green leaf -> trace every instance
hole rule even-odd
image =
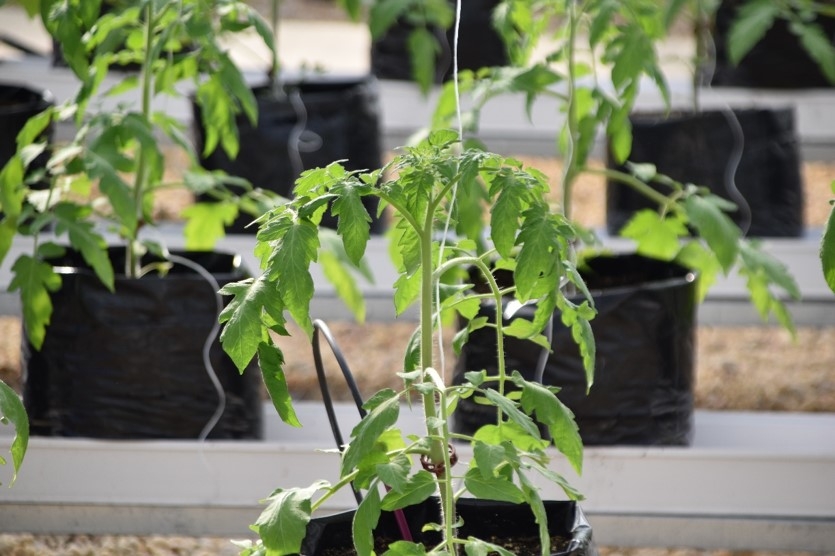
[[[622,164],[626,161],[632,149],[632,130],[631,123],[628,117],[618,118],[609,118],[607,126],[607,133],[610,149],[615,161]]]
[[[633,32],[623,35],[623,44],[614,61],[611,74],[613,83],[618,90],[622,90],[625,86],[633,84],[639,77],[648,60],[654,60],[655,56],[652,45],[644,34],[637,32]]]
[[[94,271],[99,279],[110,291],[114,291],[114,271],[108,254],[106,240],[96,232],[93,223],[85,220],[92,211],[87,207],[66,203],[59,203],[53,209],[53,214],[55,218],[55,230],[57,234],[67,233],[72,246],[80,252],[87,263]]]
[[[439,46],[436,39],[433,34],[424,27],[416,27],[409,35],[407,41],[407,46],[410,56],[412,64],[412,74],[415,81],[423,94],[427,94],[432,86],[434,82],[436,55],[439,51]]]
[[[312,330],[312,325],[309,312],[309,306],[314,294],[314,284],[309,269],[311,263],[317,260],[319,244],[317,227],[309,221],[303,220],[294,223],[288,227],[281,241],[275,249],[271,257],[270,275],[278,278],[283,302],[298,325],[310,335]]]
[[[25,168],[21,158],[17,156],[13,156],[0,170],[0,206],[7,217],[16,217],[20,215],[22,211],[26,193],[24,183]]]
[[[499,544],[492,543],[473,537],[471,537],[466,540],[465,546],[465,552],[467,556],[488,556],[492,554],[497,554],[500,556],[515,556],[515,553],[502,546]]]
[[[550,535],[548,531],[548,520],[544,505],[539,494],[539,489],[529,481],[525,474],[520,474],[519,477],[526,497],[527,503],[534,515],[535,521],[539,527],[539,535],[541,543],[541,553],[544,555],[550,553]]]
[[[518,409],[515,403],[508,398],[491,389],[487,389],[482,391],[487,400],[502,411],[510,420],[521,428],[526,434],[539,439],[540,435],[536,425],[530,417]]]
[[[521,503],[525,501],[524,495],[519,487],[505,477],[501,476],[485,476],[480,470],[480,468],[471,468],[467,472],[464,478],[464,483],[468,491],[474,496],[478,498],[502,501],[514,503]]]
[[[538,421],[548,427],[552,440],[560,452],[564,454],[578,475],[582,473],[583,453],[583,445],[574,416],[570,409],[564,405],[550,389],[540,384],[525,380],[518,372],[514,372],[512,381],[522,389],[521,405],[524,411],[529,414],[535,414]]]
[[[220,338],[223,348],[233,361],[239,371],[243,372],[258,351],[260,344],[267,337],[261,317],[265,306],[271,304],[275,307],[282,307],[281,299],[273,284],[267,281],[264,274],[255,279],[251,278],[225,285],[219,292],[223,295],[233,296],[219,316],[219,322],[225,323]],[[281,310],[276,308],[275,313],[280,316]]]
[[[676,258],[676,262],[687,268],[693,269],[696,273],[697,282],[697,301],[700,302],[706,297],[707,293],[722,269],[715,255],[711,250],[707,249],[703,243],[696,241],[689,241],[681,250]]]
[[[521,187],[515,187],[508,181],[497,177],[494,183],[501,181],[508,185],[502,188],[491,209],[491,238],[497,251],[502,257],[509,258],[516,243],[518,230],[519,218],[526,204],[527,192]]]
[[[820,257],[825,281],[831,290],[835,293],[835,203],[833,205],[827,220],[821,242],[820,251]]]
[[[53,309],[50,293],[58,290],[61,285],[61,278],[53,269],[52,265],[24,254],[15,261],[12,267],[13,277],[9,285],[9,291],[20,291],[21,303],[26,333],[33,346],[38,350],[42,347],[46,332],[46,328],[50,321]]]
[[[184,229],[187,250],[210,250],[214,248],[217,242],[225,236],[225,228],[233,223],[238,214],[238,205],[233,202],[197,202],[183,209],[180,214],[187,220]]]
[[[373,39],[380,39],[384,34],[410,6],[412,0],[383,0],[373,2],[369,14],[369,28]]]
[[[295,554],[299,553],[311,516],[312,498],[317,491],[328,488],[329,484],[324,481],[320,481],[308,487],[277,491],[266,500],[268,505],[251,528],[258,533],[268,550],[268,554]]]
[[[407,456],[401,454],[393,459],[384,463],[379,464],[375,467],[377,475],[384,484],[394,490],[402,492],[406,487],[409,474],[411,467],[411,462]]]
[[[688,233],[686,228],[681,220],[671,215],[665,218],[650,208],[636,212],[619,233],[624,237],[635,240],[637,244],[636,251],[640,254],[653,258],[664,260],[672,260],[681,248],[680,238]]]
[[[594,315],[594,309],[592,309],[586,300],[578,306],[572,303],[561,294],[557,299],[557,305],[560,310],[561,322],[571,330],[572,338],[578,346],[581,356],[586,377],[587,391],[593,386],[596,356],[596,345],[593,330],[589,321]]]
[[[333,215],[338,216],[337,232],[342,238],[346,252],[353,263],[358,266],[364,255],[370,232],[370,223],[372,219],[365,207],[356,187],[348,186],[344,185],[335,190],[339,195],[333,203],[331,211]]]
[[[420,292],[420,280],[421,276],[419,272],[415,272],[411,274],[401,274],[395,282],[394,302],[396,315],[401,315],[405,311],[419,298]]]
[[[522,302],[551,293],[558,287],[561,278],[560,259],[564,259],[565,242],[561,245],[568,237],[559,227],[555,220],[558,216],[550,213],[542,207],[536,206],[526,211],[524,215],[525,221],[516,241],[521,244],[517,258],[517,265],[513,275],[517,290],[517,297]]]
[[[794,332],[794,327],[791,317],[780,299],[772,290],[773,285],[780,288],[794,300],[798,300],[802,297],[800,290],[793,277],[783,263],[760,249],[758,245],[747,242],[742,242],[740,251],[741,257],[741,264],[740,273],[747,277],[747,284],[753,303],[764,320],[771,312],[775,315],[780,323],[788,330]]]
[[[380,493],[378,488],[371,488],[367,493],[357,508],[352,525],[352,529],[354,544],[358,556],[369,556],[373,553],[374,543],[373,531],[379,520],[381,509]]]
[[[835,49],[830,39],[819,25],[810,22],[808,23],[793,25],[790,27],[798,36],[803,47],[809,55],[818,65],[823,73],[831,83],[835,84]]]
[[[429,498],[435,491],[437,487],[436,481],[432,474],[425,470],[420,470],[408,478],[406,484],[399,489],[392,489],[382,499],[381,506],[383,510],[391,511],[403,508],[412,505],[417,504]]]
[[[530,435],[526,429],[513,422],[503,422],[497,425],[484,425],[475,433],[474,438],[478,441],[490,444],[498,445],[509,441],[517,450],[532,451],[536,451],[540,452],[546,449],[550,443],[542,438],[538,434],[534,436]]]
[[[780,4],[769,0],[751,0],[743,4],[737,13],[737,18],[732,24],[728,36],[728,57],[732,64],[737,65],[753,47],[757,43],[763,38],[768,30],[772,26],[780,11]]]
[[[25,408],[17,393],[2,381],[0,381],[0,424],[10,422],[14,428],[15,434],[10,447],[10,452],[12,457],[13,473],[10,486],[14,483],[21,466],[27,449],[29,436],[29,423]],[[4,458],[0,457],[0,462]]]
[[[585,497],[576,489],[561,475],[548,467],[541,462],[534,460],[530,460],[530,467],[538,472],[550,482],[560,486],[560,487],[570,500],[581,500]]]
[[[399,413],[399,399],[393,391],[387,390],[380,393],[366,403],[372,403],[376,404],[352,431],[352,439],[343,456],[341,467],[341,475],[346,476],[358,465],[365,453],[371,451],[378,438],[389,428],[396,424]]]
[[[539,334],[540,330],[532,322],[522,318],[514,318],[510,324],[502,328],[505,335],[520,339],[529,340],[533,342],[542,348],[550,351],[551,346],[547,339],[543,335]]]
[[[723,269],[727,273],[735,263],[739,252],[738,244],[741,232],[734,222],[709,198],[698,196],[690,196],[685,200],[684,205],[690,224],[695,228],[699,236],[703,238],[714,253]]]
[[[271,343],[263,342],[258,347],[258,360],[264,382],[274,407],[283,422],[294,427],[302,426],[295,412],[283,368],[284,360],[282,352]]]
[[[519,465],[519,458],[513,444],[505,441],[498,443],[488,443],[477,439],[473,444],[474,461],[480,474],[486,477],[492,477],[498,475],[501,469],[509,464]]]

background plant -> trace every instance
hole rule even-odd
[[[267,25],[249,5],[233,0],[143,0],[105,4],[99,0],[40,0],[38,9],[45,27],[58,42],[69,67],[80,83],[75,97],[32,118],[18,136],[18,152],[0,172],[0,260],[5,259],[14,238],[24,236],[33,238],[33,253],[20,255],[13,263],[10,290],[20,292],[27,337],[37,349],[42,343],[52,310],[49,293],[60,287],[60,279],[47,260],[63,253],[65,243],[78,250],[105,286],[113,290],[115,272],[107,254],[106,233],[115,234],[127,247],[126,277],[142,275],[141,255],[148,250],[164,255],[164,249],[141,233],[154,222],[153,196],[163,188],[182,187],[214,197],[218,203],[197,203],[184,211],[187,248],[209,248],[223,233],[223,224],[233,221],[241,207],[260,215],[265,193],[254,190],[240,196],[233,194],[227,185],[249,186],[233,177],[200,169],[183,123],[155,107],[155,100],[183,95],[190,84],[202,111],[207,134],[205,152],[221,147],[232,157],[238,152],[235,118],[241,112],[254,122],[258,112],[251,91],[219,41],[224,35],[252,28],[272,47],[273,36]],[[64,122],[72,123],[78,131],[72,140],[53,149],[45,171],[29,171],[32,159],[49,148],[39,137],[47,126]],[[164,181],[166,142],[185,152],[190,166],[179,184]],[[105,78],[115,66],[126,71],[114,85],[104,91]],[[47,190],[35,190],[29,186],[46,178],[50,184]]]
[[[642,86],[649,83],[658,89],[667,107],[670,103],[670,90],[658,59],[657,46],[666,37],[686,2],[673,0],[660,6],[653,0],[585,0],[580,2],[553,0],[510,0],[506,14],[515,27],[528,30],[528,48],[519,52],[525,62],[512,67],[494,68],[464,75],[459,88],[467,93],[471,106],[464,117],[470,134],[476,135],[481,110],[492,98],[507,94],[524,95],[528,110],[538,98],[555,98],[564,123],[556,132],[557,154],[563,161],[561,201],[556,209],[570,220],[572,211],[573,184],[581,173],[595,173],[633,188],[651,200],[658,208],[639,211],[620,233],[634,241],[638,254],[680,263],[699,272],[699,293],[702,298],[719,274],[738,273],[744,277],[753,303],[764,319],[772,316],[788,329],[795,330],[783,299],[799,299],[800,291],[784,265],[760,249],[758,242],[747,239],[727,214],[737,207],[698,184],[682,183],[658,173],[652,164],[628,164],[632,144],[630,116]],[[588,163],[600,133],[604,132],[613,161],[627,164],[630,172],[596,168]],[[454,88],[448,84],[439,99],[431,125],[442,128],[456,117]],[[476,238],[484,221],[479,203],[472,203],[468,213],[473,217],[457,221],[459,232]],[[589,230],[581,235],[586,245],[595,249],[599,242]],[[533,60],[533,46],[549,46],[546,53]]]
[[[298,425],[282,373],[283,356],[270,334],[286,334],[287,314],[309,335],[313,332],[308,306],[314,292],[309,266],[328,250],[327,231],[317,227],[324,211],[331,210],[338,220],[339,243],[353,265],[360,265],[368,239],[370,218],[360,199],[373,194],[392,209],[399,273],[392,299],[398,314],[417,302],[421,321],[404,353],[403,391],[383,390],[365,404],[369,413],[352,432],[352,438],[341,459],[339,482],[320,481],[310,486],[275,490],[253,528],[260,536],[259,543],[246,545],[243,554],[288,554],[298,552],[310,515],[328,498],[351,483],[367,492],[354,518],[354,541],[359,554],[370,554],[373,547],[372,531],[382,510],[397,510],[439,493],[445,519],[438,527],[445,533],[442,550],[455,552],[460,542],[485,549],[485,542],[455,538],[454,500],[466,492],[478,497],[529,503],[540,522],[544,554],[549,544],[540,494],[529,476],[534,471],[557,483],[571,499],[580,495],[548,466],[550,441],[543,439],[537,421],[549,431],[552,441],[579,473],[582,465],[582,444],[570,411],[555,396],[556,389],[529,382],[501,364],[495,376],[472,372],[466,385],[445,387],[442,362],[434,356],[434,337],[444,311],[454,311],[470,321],[455,341],[458,345],[472,329],[488,326],[496,328],[500,355],[505,334],[525,338],[547,346],[540,332],[558,307],[566,325],[571,326],[584,354],[588,374],[593,370],[594,346],[588,322],[594,312],[588,299],[575,304],[559,288],[568,282],[582,292],[586,289],[570,258],[575,231],[563,216],[550,211],[543,197],[548,183],[540,172],[524,170],[519,162],[477,149],[460,151],[455,132],[437,131],[422,145],[403,150],[382,172],[350,173],[337,164],[303,173],[296,185],[294,201],[273,210],[259,224],[256,251],[262,261],[262,275],[223,288],[223,293],[234,297],[220,318],[225,324],[221,339],[228,353],[242,370],[256,355],[274,404],[285,423]],[[483,185],[490,207],[492,249],[480,254],[472,241],[443,234],[447,222],[458,218],[457,195]],[[451,434],[447,424],[459,398],[474,395],[499,408],[497,421],[472,437]],[[539,307],[533,320],[516,319],[509,325],[477,316],[480,298],[490,297],[500,304],[510,294],[523,302],[536,300]],[[427,432],[420,438],[406,437],[397,425],[401,405],[414,393],[420,397]],[[453,439],[473,443],[474,459],[463,473],[453,469],[448,447]],[[490,287],[490,294],[476,294],[458,279],[472,266],[477,267]],[[493,267],[512,269],[517,284],[508,288],[498,287],[491,273]],[[404,541],[390,547],[397,553],[424,551]],[[413,466],[420,457],[429,462],[435,472]],[[507,391],[511,382],[522,392],[515,397]],[[391,490],[382,496],[383,483]]]
[[[749,0],[741,5],[728,36],[728,53],[730,62],[737,65],[766,34],[776,21],[783,20],[787,22],[789,31],[796,36],[800,45],[818,65],[822,72],[831,83],[835,84],[835,46],[818,21],[820,17],[835,18],[835,7],[829,2],[821,2],[814,0]]]

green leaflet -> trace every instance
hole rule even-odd
[[[184,231],[186,242],[186,248],[192,250],[211,250],[219,240],[225,236],[225,227],[231,225],[238,215],[238,205],[233,202],[198,202],[182,210],[181,214],[186,220]]]
[[[381,511],[381,502],[379,490],[376,484],[367,493],[357,508],[352,526],[352,530],[354,543],[358,556],[369,556],[373,553],[374,543],[373,530],[377,525]]]
[[[578,475],[582,473],[583,453],[583,446],[573,414],[556,396],[553,391],[541,384],[527,381],[518,372],[514,372],[512,379],[515,384],[522,389],[521,405],[524,411],[529,414],[535,414],[537,421],[547,426],[554,444],[560,452],[564,454]]]
[[[737,13],[737,18],[732,25],[728,37],[728,56],[731,63],[738,64],[757,42],[761,40],[779,14],[780,10],[779,4],[768,0],[753,0],[743,4]]]
[[[521,489],[510,480],[503,476],[486,476],[480,472],[479,468],[472,468],[466,472],[464,483],[469,493],[478,498],[516,503],[522,503],[526,500]]]
[[[835,84],[835,48],[832,44],[830,39],[824,32],[820,26],[812,22],[806,22],[802,25],[793,25],[790,27],[798,36],[803,47],[819,67],[830,82]]]
[[[225,323],[220,338],[223,348],[241,372],[245,369],[258,351],[259,346],[266,337],[266,332],[262,319],[262,313],[265,306],[273,305],[273,309],[270,313],[277,317],[281,317],[283,305],[281,298],[271,283],[262,275],[255,279],[250,279],[228,284],[221,289],[219,293],[232,297],[219,316],[219,322]]]
[[[825,280],[830,289],[835,293],[835,203],[832,208],[825,227],[821,242],[820,255]]]
[[[258,348],[258,361],[266,387],[274,407],[284,423],[296,427],[302,426],[295,412],[283,369],[284,361],[283,355],[279,349],[270,342],[262,342]]]
[[[8,288],[10,292],[20,291],[22,310],[27,336],[35,349],[41,349],[45,336],[46,328],[50,321],[53,308],[49,293],[59,290],[61,283],[61,277],[55,273],[51,265],[28,255],[21,255],[14,263],[12,267],[13,277]]]
[[[259,534],[269,554],[284,555],[298,553],[311,517],[312,499],[316,492],[331,486],[325,481],[320,481],[308,487],[284,490],[279,490],[267,499],[267,506],[251,528]]]
[[[53,213],[56,219],[55,230],[57,234],[67,233],[71,243],[82,255],[84,259],[91,267],[101,282],[110,290],[114,291],[114,271],[108,255],[106,242],[102,236],[95,231],[93,223],[86,219],[92,211],[89,208],[67,203],[60,203],[54,207]]]
[[[10,486],[14,483],[23,461],[27,449],[29,436],[29,425],[26,411],[17,393],[4,382],[0,381],[0,425],[11,423],[15,430],[15,435],[11,443],[10,452],[12,457],[13,475],[10,482]],[[5,463],[2,456],[0,456],[0,463]]]
[[[691,196],[684,201],[684,207],[690,223],[707,243],[710,248],[715,254],[726,274],[735,263],[738,255],[738,246],[740,235],[740,231],[730,218],[716,203],[712,202],[713,197]]]
[[[407,45],[412,62],[413,77],[423,94],[427,94],[434,82],[435,64],[435,58],[440,49],[436,39],[433,34],[424,27],[418,27],[411,32],[407,40]]]
[[[357,466],[366,453],[371,451],[380,436],[388,429],[396,424],[399,413],[399,397],[392,391],[383,391],[368,402],[376,404],[367,415],[354,429],[351,435],[352,439],[342,458],[341,469],[341,475],[345,476]]]
[[[383,498],[381,502],[381,508],[387,511],[391,511],[407,507],[421,502],[429,498],[436,491],[436,486],[435,479],[432,474],[424,470],[419,470],[396,489],[392,488]]]

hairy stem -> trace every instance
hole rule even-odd
[[[128,238],[126,266],[126,275],[133,278],[138,277],[141,265],[136,247],[136,242],[139,230],[144,217],[143,201],[148,185],[149,175],[147,146],[140,144],[133,194],[137,220],[137,225]],[[148,2],[145,9],[145,45],[141,73],[141,112],[146,121],[151,121],[151,106],[153,82],[152,68],[153,60],[151,60],[154,35],[154,2]]]

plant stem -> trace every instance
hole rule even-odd
[[[442,514],[442,521],[444,529],[444,539],[450,549],[453,549],[455,514],[451,477],[449,449],[449,431],[446,423],[438,426],[438,408],[435,394],[427,391],[422,397],[427,434],[430,440],[429,459],[440,471],[436,473]],[[434,352],[435,278],[433,260],[433,219],[435,211],[429,208],[424,224],[419,231],[421,251],[420,346],[420,363],[424,381],[431,381],[433,377],[426,371],[434,368]]]
[[[148,160],[147,147],[140,143],[137,166],[133,191],[137,222],[135,229],[131,231],[128,238],[126,266],[126,276],[134,278],[139,276],[141,265],[136,247],[136,241],[144,217],[143,202],[148,184]],[[145,13],[145,40],[144,55],[141,72],[141,112],[146,121],[151,121],[151,105],[153,80],[152,69],[153,60],[151,59],[154,35],[154,2],[147,2]]]
[[[624,172],[610,169],[605,169],[585,168],[584,171],[591,174],[601,175],[608,179],[615,180],[628,186],[658,205],[667,208],[672,204],[667,196],[657,191],[636,177]]]

